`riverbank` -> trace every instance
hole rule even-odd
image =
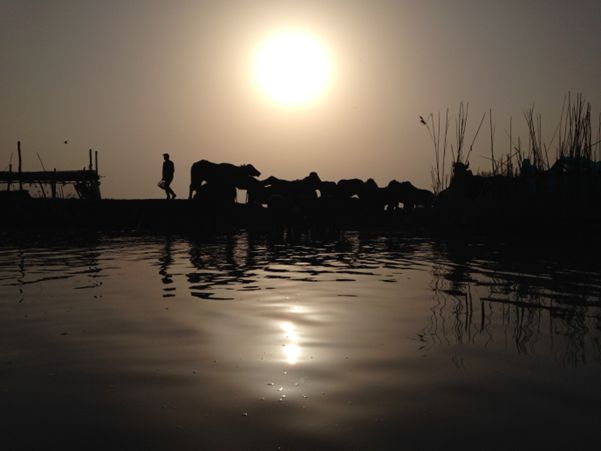
[[[346,208],[335,210],[318,202],[306,211],[295,209],[270,209],[238,203],[228,206],[209,206],[186,200],[168,200],[151,199],[129,200],[106,199],[95,201],[61,199],[17,199],[0,202],[0,209],[3,213],[2,227],[6,229],[46,229],[168,230],[183,232],[206,231],[224,231],[241,228],[267,231],[281,227],[294,227],[316,229],[350,228],[367,226],[410,227],[428,224],[432,211],[407,212],[402,210],[390,212],[367,213],[358,202],[351,202]]]
[[[514,210],[472,208],[467,204],[456,205],[452,208],[439,208],[386,211],[365,210],[359,202],[351,202],[340,209],[318,202],[303,211],[292,209],[271,209],[245,204],[236,204],[226,207],[208,206],[186,200],[141,199],[129,200],[106,199],[97,201],[86,201],[71,199],[15,199],[0,202],[2,229],[8,231],[33,231],[56,230],[73,231],[88,230],[111,231],[151,231],[183,233],[228,233],[241,229],[263,232],[276,232],[286,229],[327,233],[342,230],[363,230],[367,229],[428,232],[436,235],[471,236],[484,235],[551,239],[555,241],[576,240],[599,241],[599,230],[601,226],[601,216],[597,210],[583,209],[576,205],[565,205],[555,208],[537,203],[525,204]]]

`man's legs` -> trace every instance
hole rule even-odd
[[[171,180],[166,180],[165,183],[165,190],[167,198],[168,199],[174,199],[176,196],[175,192],[171,189],[170,184],[171,184]]]

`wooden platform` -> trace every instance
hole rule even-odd
[[[48,171],[18,172],[6,171],[0,172],[0,184],[5,184],[5,190],[10,191],[16,188],[23,192],[23,185],[34,185],[42,187],[42,192],[46,198],[46,192],[43,187],[48,187],[48,197],[57,198],[57,185],[73,185],[80,198],[89,200],[92,199],[100,199],[100,176],[95,170],[61,171]]]
[[[39,182],[48,184],[53,183],[97,182],[99,182],[99,175],[93,170],[81,170],[77,171],[49,171],[17,172],[10,172],[6,171],[0,172],[0,183],[5,183],[14,184],[23,183],[34,184]]]

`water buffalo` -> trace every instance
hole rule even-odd
[[[388,200],[388,195],[389,191],[388,188],[382,188],[378,186],[374,179],[369,178],[364,184],[361,191],[359,194],[359,199],[366,210],[373,212],[382,211]]]
[[[269,204],[269,200],[271,196],[273,191],[269,183],[270,178],[263,180],[258,180],[254,178],[250,178],[247,187],[245,188],[247,191],[247,203],[254,205],[265,205]]]
[[[397,208],[399,203],[403,203],[404,208],[411,209],[417,206],[426,207],[430,207],[434,199],[434,195],[431,191],[417,188],[407,181],[403,182],[393,180],[388,184],[387,189],[388,201],[387,201],[389,210],[393,210]]]
[[[449,189],[454,195],[463,197],[467,199],[475,200],[481,197],[486,183],[487,183],[487,178],[479,175],[473,175],[472,171],[469,168],[469,163],[453,162],[452,177]]]
[[[295,202],[317,198],[317,194],[316,191],[320,188],[321,180],[316,172],[311,172],[308,176],[302,179],[290,181],[277,178],[273,176],[270,177],[263,182],[264,186],[268,188],[271,196],[280,196]]]
[[[223,187],[227,186],[237,188],[248,189],[251,179],[260,175],[260,173],[253,165],[249,164],[238,166],[228,163],[215,163],[205,160],[201,160],[192,164],[191,171],[191,178],[189,196],[190,200],[195,192],[198,194],[203,182],[217,184]]]
[[[226,206],[234,204],[236,197],[236,189],[234,185],[213,182],[204,184],[199,188],[196,191],[195,199],[201,202],[205,205],[216,207]]]
[[[352,179],[345,179],[339,180],[337,184],[338,190],[340,197],[346,198],[350,198],[354,196],[360,196],[360,195],[364,188],[364,182],[359,179],[356,178]]]
[[[469,168],[469,163],[465,164],[460,162],[453,163],[453,176],[449,188],[443,192],[443,199],[448,196],[448,191],[456,198],[463,198],[467,200],[480,202],[501,201],[511,201],[510,197],[519,197],[521,180],[512,177],[497,175],[490,176],[474,175]],[[525,182],[528,184],[527,189],[530,194],[536,193],[537,189],[537,181],[546,188],[546,173],[531,167]],[[544,177],[539,181],[541,175]]]
[[[321,182],[317,173],[311,172],[308,176],[302,179],[290,181],[271,176],[264,180],[251,179],[251,181],[248,185],[248,201],[250,204],[269,205],[275,202],[279,204],[283,203],[297,203],[304,200],[317,198],[316,190],[320,188]]]
[[[318,188],[320,193],[321,198],[326,198],[333,199],[338,197],[339,191],[336,182],[328,181],[321,181]]]

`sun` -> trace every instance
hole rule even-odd
[[[255,79],[261,91],[270,98],[279,103],[292,106],[300,105],[308,103],[320,96],[324,91],[330,79],[331,66],[329,58],[324,49],[317,40],[302,32],[280,32],[266,39],[257,51],[254,62],[255,66]]]

